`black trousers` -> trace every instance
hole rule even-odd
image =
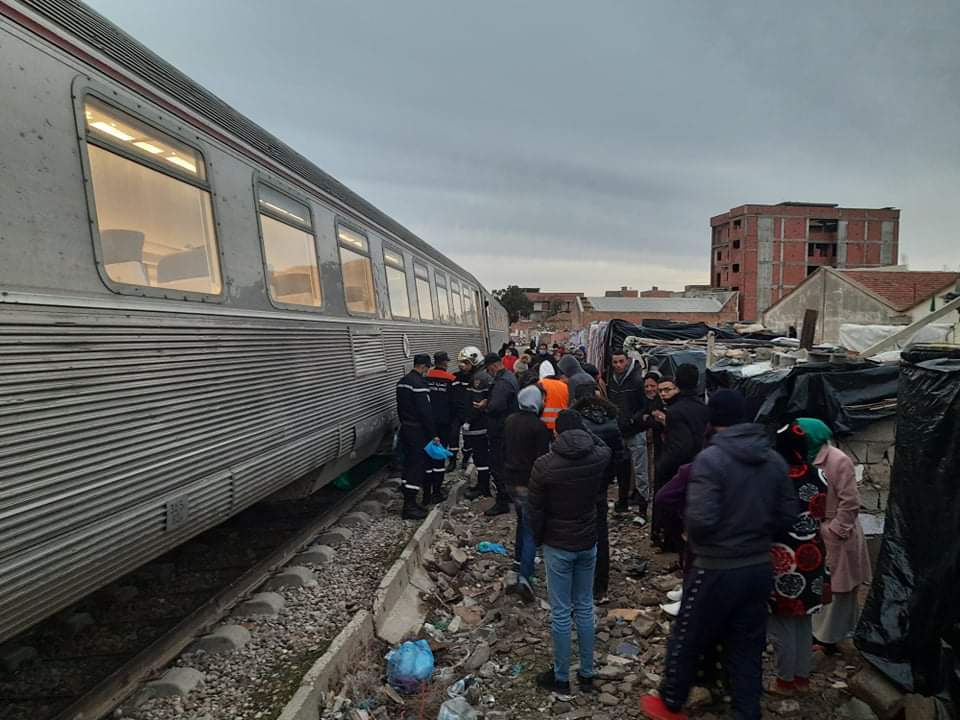
[[[487,430],[475,431],[471,430],[464,432],[465,453],[469,453],[472,457],[477,471],[477,487],[485,493],[489,494],[490,488],[490,452]]]
[[[490,447],[490,458],[491,472],[497,493],[497,503],[507,503],[509,499],[506,483],[505,466],[505,437],[503,425],[491,425],[488,430],[488,435]]]
[[[610,558],[608,523],[608,510],[607,503],[603,502],[602,509],[598,509],[597,520],[597,552],[594,581],[594,595],[598,598],[607,594],[609,580]]]
[[[402,477],[403,481],[403,493],[405,502],[416,501],[417,492],[423,488],[426,492],[429,488],[428,482],[429,458],[424,450],[425,445],[431,440],[420,426],[409,424],[403,424],[400,429],[399,438],[403,461]]]
[[[768,562],[731,570],[708,570],[692,567],[686,574],[680,614],[674,624],[668,646],[665,672],[660,694],[669,709],[678,712],[686,702],[701,656],[717,643],[723,645],[723,660],[730,683],[730,693],[733,699],[732,716],[735,720],[761,720],[762,658],[766,643],[767,603],[772,587],[772,567]]]

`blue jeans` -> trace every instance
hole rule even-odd
[[[515,559],[519,566],[519,575],[529,580],[534,576],[535,568],[536,545],[531,527],[528,521],[526,488],[519,488],[513,487],[510,494],[513,501],[517,517],[515,541]]]
[[[593,607],[593,587],[597,550],[596,546],[580,551],[569,551],[544,545],[543,552],[547,572],[548,596],[551,607],[554,654],[554,674],[557,681],[568,682],[571,650],[571,610],[577,626],[580,666],[580,675],[585,678],[593,677],[594,626]]]

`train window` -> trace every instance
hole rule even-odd
[[[369,256],[369,246],[367,238],[361,234],[338,224],[338,235],[341,266],[347,309],[352,314],[375,315],[376,311],[371,258]]]
[[[476,325],[476,319],[472,299],[472,291],[464,284],[463,291],[464,325],[475,327]]]
[[[99,237],[100,258],[107,278],[116,284],[216,295],[223,292],[211,198],[203,157],[198,151],[92,97],[84,99],[87,149]]]
[[[391,314],[395,318],[410,318],[410,304],[403,256],[399,252],[384,248],[384,257]]]
[[[435,273],[435,278],[437,291],[438,309],[438,316],[440,321],[445,323],[451,320],[450,306],[446,283],[446,278],[443,274]]]
[[[463,324],[463,313],[462,296],[459,283],[456,279],[451,279],[450,287],[450,291],[453,319],[454,323],[459,325]]]
[[[431,289],[429,279],[429,275],[427,267],[414,262],[414,269],[415,279],[420,319],[426,321],[432,321],[434,318],[434,314]]]
[[[276,303],[310,307],[321,307],[322,299],[318,263],[309,207],[292,199],[268,186],[260,184],[257,188],[260,225],[269,295]]]

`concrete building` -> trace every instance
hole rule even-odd
[[[819,314],[815,342],[840,344],[840,325],[845,324],[878,325],[908,325],[923,318],[933,310],[940,307],[959,290],[960,272],[909,271],[901,267],[847,270],[821,267],[780,300],[771,306],[763,315],[763,322],[767,327],[782,331],[793,325],[799,332],[806,309],[816,309]]]
[[[740,320],[755,320],[822,266],[842,268],[887,266],[897,264],[900,211],[894,208],[842,208],[835,204],[785,202],[775,205],[743,205],[711,218],[711,286],[740,292]]]
[[[604,292],[604,297],[621,297],[634,298],[640,296],[637,290],[622,285],[619,290],[608,290]]]
[[[538,324],[550,318],[555,318],[567,314],[568,319],[577,298],[583,296],[583,292],[541,292],[539,288],[523,288],[524,292],[534,307],[529,315],[521,316],[520,320],[528,320]]]
[[[668,297],[581,297],[577,299],[572,321],[572,328],[586,328],[594,321],[620,319],[640,325],[646,320],[670,320],[680,322],[703,322],[713,325],[736,321],[738,313],[737,292],[715,291],[710,296],[696,297],[676,296]]]

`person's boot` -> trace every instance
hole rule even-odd
[[[463,496],[468,500],[475,500],[481,497],[490,497],[492,496],[489,485],[484,486],[478,483],[478,484],[466,490]]]
[[[401,515],[402,519],[413,519],[418,520],[426,518],[428,514],[427,510],[419,504],[418,504],[414,493],[404,495],[404,501]]]
[[[629,512],[629,503],[624,500],[616,500],[614,507],[614,513],[617,515],[627,515]]]
[[[498,493],[494,504],[484,512],[484,515],[490,517],[508,513],[510,512],[510,507],[508,501],[503,494]]]

